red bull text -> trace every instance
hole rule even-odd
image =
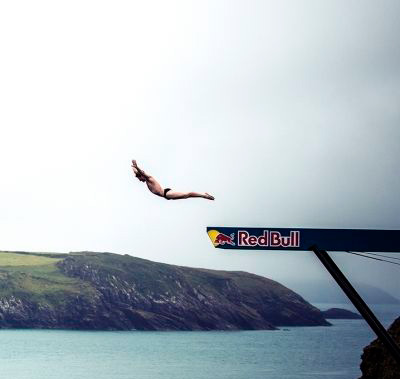
[[[272,231],[264,230],[263,234],[259,236],[251,235],[247,231],[243,230],[238,230],[237,235],[237,243],[239,247],[250,247],[254,246],[271,247],[275,247],[294,248],[300,246],[300,231],[290,231],[289,236],[282,236],[280,232],[276,231]]]

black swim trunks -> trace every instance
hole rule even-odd
[[[165,188],[164,191],[164,195],[163,195],[165,199],[169,200],[171,199],[166,197],[167,192],[171,190],[171,188]]]

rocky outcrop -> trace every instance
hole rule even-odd
[[[376,339],[364,349],[362,356],[362,362],[360,367],[363,376],[359,379],[400,379],[400,365],[396,362],[392,356],[378,339]],[[393,338],[400,347],[400,318],[397,318],[388,331]]]
[[[327,319],[360,319],[364,318],[360,315],[354,312],[345,309],[337,308],[331,308],[325,311],[322,311],[323,316]]]
[[[163,264],[137,258],[108,253],[86,253],[71,254],[57,261],[54,268],[57,271],[39,278],[38,270],[26,273],[13,273],[8,280],[8,287],[15,287],[12,291],[8,290],[0,296],[0,328],[47,328],[125,330],[206,330],[275,329],[280,326],[306,326],[329,325],[321,312],[291,290],[272,280],[244,272],[230,272],[190,268]],[[24,291],[19,287],[28,281]],[[30,288],[38,288],[34,293]],[[4,276],[8,275],[6,271],[2,271]]]

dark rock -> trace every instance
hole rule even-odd
[[[361,379],[400,379],[400,365],[396,362],[392,356],[378,339],[377,339],[365,348],[361,358],[363,359],[360,367],[362,374]],[[388,330],[389,333],[394,339],[399,347],[400,345],[400,318],[398,317]]]

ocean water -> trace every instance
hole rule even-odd
[[[136,331],[118,332],[43,330],[0,330],[0,374],[1,378],[24,379],[131,379],[135,378],[152,379],[201,379],[205,378],[234,379],[295,379],[357,379],[361,374],[359,367],[362,350],[375,336],[364,320],[330,320],[333,326],[329,327],[291,327],[275,331],[201,332],[150,332]],[[383,324],[388,327],[400,313],[400,306],[380,306],[371,307]],[[318,304],[319,309],[326,309],[335,305]]]

